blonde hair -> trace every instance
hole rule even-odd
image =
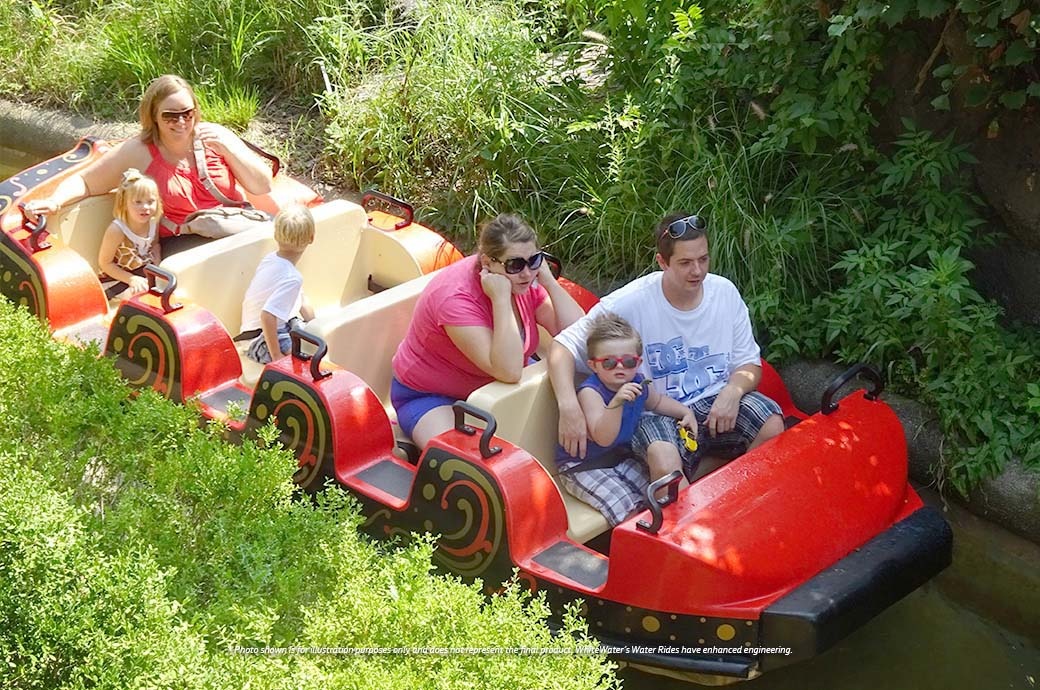
[[[153,79],[142,96],[139,107],[139,117],[141,128],[140,140],[147,144],[159,140],[158,109],[161,102],[171,95],[185,89],[191,96],[195,113],[195,123],[199,121],[200,117],[199,104],[193,89],[189,83],[181,77],[173,74],[167,74]]]
[[[280,246],[293,250],[302,250],[314,241],[315,233],[315,226],[313,216],[309,208],[299,204],[294,204],[281,209],[274,219],[274,239]]]
[[[125,223],[129,222],[129,202],[143,198],[149,194],[156,200],[156,208],[153,218],[159,218],[162,214],[162,204],[157,183],[150,177],[133,168],[129,168],[123,173],[121,181],[116,190],[113,208],[114,217]]]
[[[517,214],[505,213],[497,216],[483,225],[480,234],[478,244],[479,252],[500,260],[511,244],[520,244],[530,242],[537,243],[537,236],[535,232],[527,222]]]
[[[592,320],[586,338],[586,348],[589,358],[599,353],[594,351],[601,343],[611,340],[633,340],[636,344],[636,355],[642,351],[642,341],[638,331],[626,320],[613,312],[606,312],[599,315]]]

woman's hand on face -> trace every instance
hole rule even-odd
[[[556,279],[553,275],[549,261],[544,259],[538,270],[537,277],[537,283],[543,286],[550,285],[556,282]]]
[[[480,274],[481,286],[485,294],[493,301],[510,298],[512,293],[512,283],[506,276],[499,274],[490,272],[487,268],[482,268]]]

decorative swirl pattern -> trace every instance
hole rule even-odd
[[[313,389],[295,380],[273,373],[265,375],[259,384],[251,415],[261,425],[273,416],[280,431],[282,443],[297,456],[300,468],[294,476],[294,481],[304,489],[324,480],[328,468],[334,466],[330,448],[331,430],[331,421],[322,401]]]
[[[0,292],[14,303],[25,307],[32,313],[42,320],[46,320],[48,312],[47,301],[39,266],[27,255],[24,249],[6,233],[0,232]]]
[[[434,530],[442,534],[434,559],[441,566],[464,577],[476,577],[485,573],[502,554],[504,542],[504,509],[498,489],[486,474],[473,465],[457,458],[449,458],[440,463],[435,476],[443,483],[434,490],[429,512],[434,516]]]
[[[59,158],[46,161],[30,168],[0,183],[0,215],[7,211],[10,206],[30,189],[91,157],[95,151],[94,143],[102,141],[95,137],[86,137],[73,149]]]
[[[151,387],[160,393],[178,402],[183,402],[180,387],[180,370],[174,335],[167,324],[131,305],[124,305],[120,310],[110,332],[106,352],[116,354],[116,367],[132,386]]]

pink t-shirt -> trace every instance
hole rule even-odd
[[[222,205],[204,185],[195,172],[187,167],[178,167],[167,161],[154,143],[149,143],[148,147],[152,160],[145,172],[156,181],[163,206],[164,216],[174,223],[181,224],[188,215],[198,210],[216,207]],[[243,194],[238,190],[234,176],[224,158],[209,148],[205,148],[205,160],[207,173],[218,189],[231,200],[243,201]],[[160,234],[168,237],[169,231],[160,225]]]
[[[493,313],[491,301],[483,292],[479,276],[479,261],[477,256],[470,256],[446,268],[430,282],[418,300],[410,327],[392,361],[395,377],[403,384],[414,389],[464,399],[476,389],[495,380],[467,358],[453,343],[445,331],[444,326],[481,326],[493,329]],[[537,350],[539,339],[535,311],[548,298],[545,289],[536,283],[526,293],[514,296],[524,325],[524,362]]]

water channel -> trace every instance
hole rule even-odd
[[[936,579],[894,605],[834,647],[815,659],[771,672],[749,683],[730,686],[750,690],[797,690],[819,688],[848,690],[1033,690],[1040,681],[1040,641],[1018,635],[962,606],[944,594],[944,580],[954,578],[960,565],[955,557],[955,564]],[[619,674],[629,690],[691,690],[696,686],[623,668]],[[10,142],[0,142],[0,181],[37,162],[32,156],[7,147]],[[1027,619],[1040,616],[1040,611],[1022,611]],[[955,549],[959,537],[955,529]]]

